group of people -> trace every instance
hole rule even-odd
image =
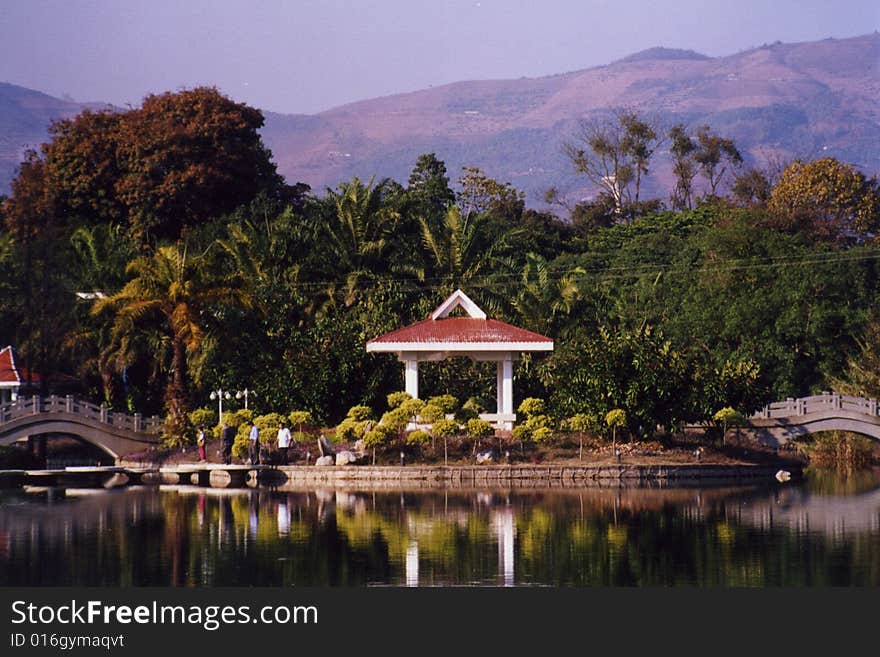
[[[232,454],[232,449],[235,439],[237,428],[224,422],[221,426],[221,457],[225,465],[231,464]],[[289,449],[292,438],[290,430],[283,421],[279,423],[276,441],[280,464],[287,465],[289,461]],[[255,422],[251,420],[248,436],[248,462],[252,465],[260,465],[260,452],[259,429]],[[200,462],[207,462],[206,439],[206,428],[203,424],[198,426],[197,445]]]

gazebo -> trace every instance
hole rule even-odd
[[[488,317],[460,288],[435,309],[429,318],[383,335],[367,342],[366,351],[374,353],[396,353],[405,368],[405,391],[418,399],[418,363],[444,360],[451,357],[464,356],[476,361],[493,361],[497,363],[497,413],[483,414],[481,418],[504,430],[511,430],[516,419],[513,409],[513,361],[518,360],[522,352],[553,351],[553,341],[549,338]],[[464,311],[465,316],[449,316],[458,308]]]

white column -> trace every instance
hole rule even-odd
[[[414,359],[404,361],[405,365],[405,391],[414,398],[418,398],[418,361]]]
[[[513,414],[513,385],[512,358],[508,355],[502,362],[502,412],[506,414]]]
[[[503,384],[504,378],[503,361],[498,360],[497,363],[497,391],[496,396],[497,402],[496,409],[496,413],[500,414],[503,413]]]

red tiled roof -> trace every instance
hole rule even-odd
[[[31,386],[38,386],[41,382],[41,375],[36,371],[17,367],[15,360],[14,350],[10,345],[0,350],[0,384],[19,384],[23,386],[27,386],[29,381]],[[78,378],[66,374],[58,373],[54,373],[48,375],[48,382],[58,384],[72,384],[80,382]]]
[[[427,319],[396,330],[371,340],[368,344],[397,343],[497,343],[542,343],[553,344],[551,339],[536,333],[493,319],[478,319],[467,317],[449,317],[435,320]]]
[[[11,383],[16,384],[21,382],[15,365],[11,345],[0,350],[0,384],[6,383],[7,384]]]

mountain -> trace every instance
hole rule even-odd
[[[528,192],[533,203],[552,184],[576,197],[588,192],[561,153],[561,145],[576,129],[578,120],[626,106],[653,117],[662,124],[710,125],[715,132],[733,138],[751,161],[762,164],[769,159],[829,155],[853,163],[870,173],[880,172],[880,33],[851,38],[789,44],[778,42],[724,57],[710,57],[686,50],[651,48],[603,66],[545,77],[463,82],[348,104],[314,115],[287,115],[267,112],[263,136],[287,182],[307,182],[318,192],[352,176],[390,176],[404,184],[419,154],[432,151],[445,161],[453,181],[465,165],[481,167],[491,175]],[[16,113],[7,113],[9,85],[0,85],[0,161],[3,168],[20,155],[23,134],[36,144],[40,127],[52,114],[75,111],[72,104],[19,88]],[[670,177],[668,166],[660,157],[651,173],[652,191],[665,197]],[[0,169],[0,183],[9,179],[9,168]]]

